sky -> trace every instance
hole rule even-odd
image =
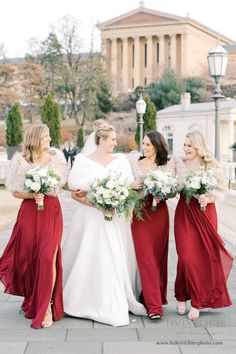
[[[25,53],[29,51],[29,38],[35,38],[39,41],[46,39],[52,25],[57,22],[66,15],[72,16],[81,22],[81,35],[84,39],[84,51],[88,50],[92,28],[98,21],[101,22],[109,20],[139,7],[140,0],[36,0],[2,0],[0,3],[0,49],[3,43],[7,57],[24,57]],[[231,39],[236,42],[236,31],[234,6],[235,0],[224,0],[222,3],[214,0],[145,0],[143,5],[147,8],[175,15],[184,17],[188,14],[190,18],[195,20]],[[97,50],[99,50],[99,33],[97,30],[95,45]]]

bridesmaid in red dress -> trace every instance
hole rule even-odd
[[[131,223],[134,244],[142,286],[142,292],[141,297],[147,309],[148,315],[151,320],[159,319],[164,315],[162,305],[167,303],[167,268],[168,254],[169,232],[169,215],[166,201],[158,201],[156,212],[151,210],[152,202],[152,196],[145,199],[145,210],[143,213],[144,220],[138,220],[134,214],[132,225]],[[133,164],[133,170],[135,177],[135,181],[133,185],[134,189],[139,190],[143,188],[142,178],[152,171],[159,169],[174,174],[174,165],[173,160],[168,162],[168,151],[167,144],[164,137],[157,131],[151,131],[144,136],[143,143],[143,150],[144,158],[140,159]]]
[[[66,184],[67,172],[66,162],[62,153],[58,150],[50,147],[50,141],[49,130],[46,125],[34,125],[27,132],[25,137],[23,153],[16,153],[11,161],[6,183],[7,188],[12,192],[14,197],[23,199],[18,214],[16,223],[9,241],[0,259],[0,279],[5,287],[5,292],[10,294],[24,297],[22,308],[26,318],[32,319],[32,328],[50,327],[54,321],[59,320],[64,315],[62,297],[62,274],[60,241],[62,236],[62,214],[58,197],[54,196],[48,196],[41,194],[26,194],[23,190],[26,172],[35,165],[39,165],[43,167],[47,167],[55,172],[61,178],[60,185]],[[41,201],[42,198],[44,201],[44,210],[37,211],[37,206]]]
[[[180,190],[184,187],[184,183],[185,177],[189,172],[198,170],[201,167],[209,168],[213,170],[214,175],[217,180],[217,187],[212,191],[197,198],[191,198],[190,203],[186,203],[183,193],[180,194],[180,198],[175,213],[175,238],[178,257],[177,274],[175,284],[175,296],[177,300],[177,310],[180,315],[186,314],[187,308],[186,301],[191,299],[191,308],[188,314],[189,320],[196,320],[199,316],[199,310],[203,308],[220,308],[232,305],[228,292],[226,284],[229,273],[233,263],[233,259],[227,251],[221,238],[217,232],[217,215],[215,205],[215,201],[217,197],[221,198],[224,193],[226,186],[223,174],[219,164],[212,156],[210,152],[205,139],[199,131],[188,133],[185,139],[184,146],[185,158],[176,162],[176,167]],[[200,208],[200,204],[207,209],[203,212]]]

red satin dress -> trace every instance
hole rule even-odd
[[[191,198],[190,203],[186,203],[182,194],[175,211],[175,225],[174,223],[176,245],[178,256],[177,274],[175,284],[175,296],[178,301],[182,301],[191,300],[191,305],[195,308],[199,309],[204,308],[220,308],[228,306],[232,304],[227,288],[226,282],[233,263],[233,258],[227,251],[221,238],[217,232],[217,216],[214,202],[207,205],[206,211],[201,212],[199,203],[196,198]]]
[[[62,235],[62,214],[60,204],[57,197],[44,196],[44,210],[37,211],[37,205],[35,201],[31,199],[24,199],[18,213],[18,217],[9,241],[0,259],[0,279],[3,283],[5,287],[5,292],[10,294],[25,297],[21,308],[25,313],[25,317],[32,319],[32,328],[40,328],[50,300],[52,299],[52,305],[53,321],[59,320],[64,315],[62,297],[62,268],[60,243]],[[53,257],[57,251],[56,268],[57,275],[53,293],[52,295],[53,271]]]
[[[132,225],[131,223],[134,244],[142,286],[142,292],[141,297],[147,310],[148,314],[158,313],[162,316],[164,315],[162,307],[163,304],[167,304],[167,270],[168,254],[169,232],[169,215],[167,205],[165,201],[158,202],[156,211],[151,211],[152,197],[147,197],[145,205],[145,211],[143,214],[144,221],[138,221],[134,214]]]

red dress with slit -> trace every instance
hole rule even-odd
[[[233,263],[233,258],[227,251],[221,238],[217,232],[217,215],[214,203],[208,204],[204,212],[201,211],[199,203],[197,199],[191,197],[190,204],[186,203],[182,193],[176,209],[174,226],[176,245],[178,256],[177,274],[175,284],[175,296],[178,301],[185,301],[191,299],[191,306],[198,309],[205,308],[219,308],[229,306],[232,304],[226,285],[229,273]]]
[[[167,206],[165,201],[158,202],[156,211],[151,211],[152,197],[147,197],[145,205],[145,211],[143,214],[144,221],[137,220],[134,214],[132,225],[131,223],[134,244],[142,286],[142,292],[141,297],[149,314],[159,313],[162,317],[164,315],[162,307],[163,304],[167,304],[167,270],[168,254],[169,232],[169,215]]]
[[[62,265],[60,244],[63,226],[61,209],[58,197],[48,196],[44,196],[44,210],[37,210],[37,205],[34,199],[24,199],[21,204],[13,231],[8,243],[0,259],[0,279],[5,287],[5,292],[10,294],[25,297],[21,308],[25,313],[25,317],[32,319],[32,328],[40,328],[50,301],[52,300],[52,306],[53,320],[57,322],[64,314],[62,296]],[[15,176],[19,176],[19,170],[24,167],[27,169],[26,162],[18,158]],[[56,253],[56,281],[52,294],[53,280],[53,259]],[[59,159],[55,161],[59,166],[64,164],[61,155]]]

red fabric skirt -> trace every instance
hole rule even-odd
[[[175,296],[178,301],[185,301],[191,299],[191,305],[196,308],[219,308],[229,306],[232,304],[227,288],[226,284],[233,262],[233,258],[227,251],[221,238],[217,232],[217,217],[215,204],[208,204],[204,213],[200,209],[200,205],[196,198],[191,198],[190,203],[186,203],[182,194],[175,211],[175,225],[174,223],[176,245],[178,256],[177,274],[175,284]]]
[[[144,214],[143,212],[144,221],[140,221],[136,219],[135,214],[131,225],[134,244],[142,285],[142,296],[146,307],[149,314],[158,313],[163,316],[162,304],[167,304],[167,270],[168,254],[169,232],[169,215],[167,206],[165,201],[158,203],[156,211],[151,210],[152,197],[148,197],[146,201]]]
[[[23,200],[18,215],[16,223],[9,241],[0,259],[0,279],[4,285],[7,293],[24,297],[22,309],[25,313],[25,317],[32,319],[32,328],[40,328],[46,311],[50,301],[52,299],[52,304],[53,320],[59,320],[64,314],[62,296],[62,268],[60,243],[62,235],[62,214],[60,204],[58,198],[45,196],[44,201],[44,210],[37,211],[37,206],[34,200],[29,199]],[[56,282],[52,295],[53,272],[53,257],[57,251],[56,266]]]

